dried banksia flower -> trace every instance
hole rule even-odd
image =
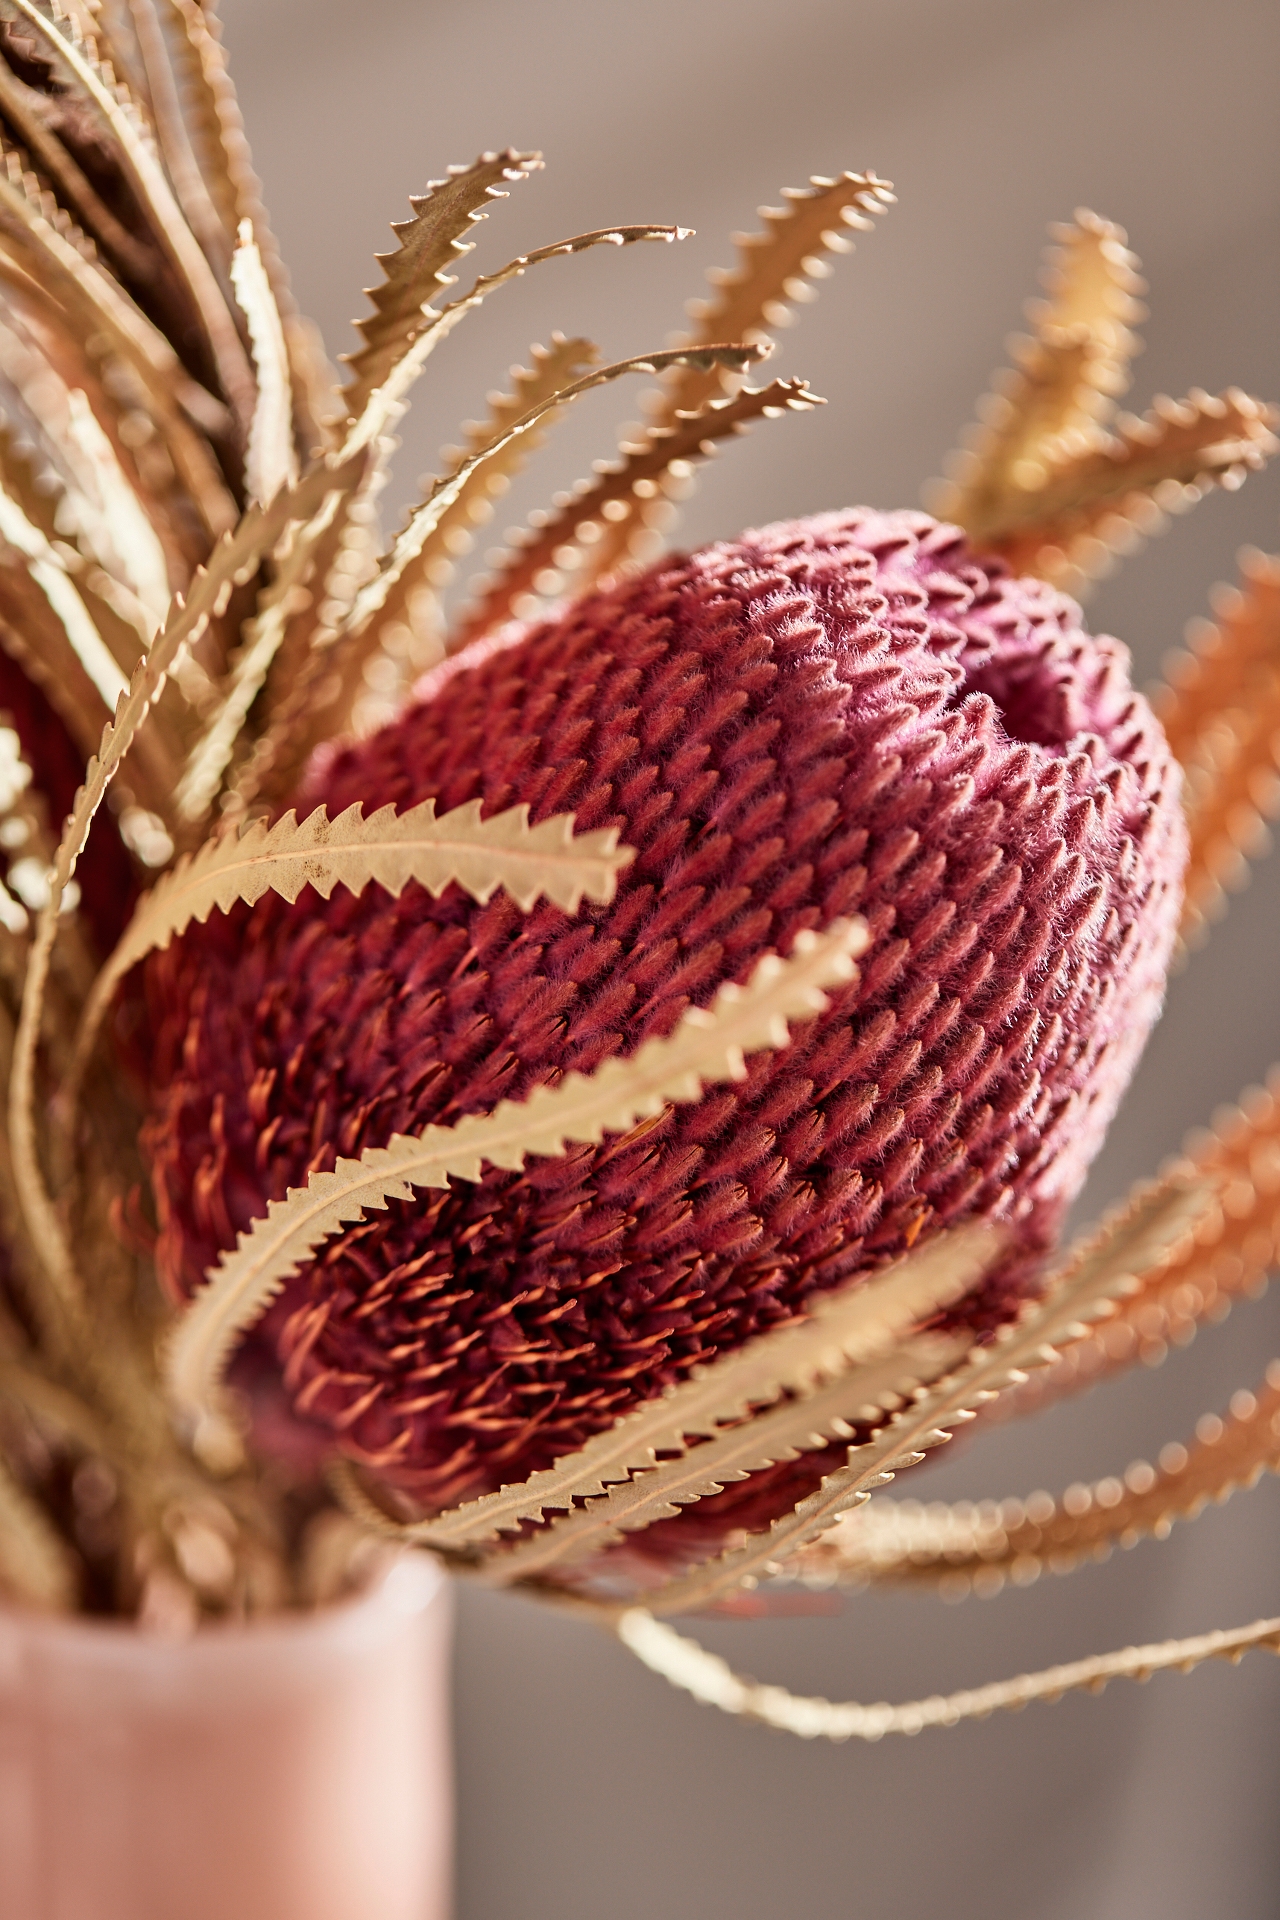
[[[852,512],[784,524],[658,567],[527,632],[509,630],[432,674],[401,718],[315,768],[298,809],[480,804],[486,815],[524,804],[535,822],[571,809],[577,831],[611,829],[634,854],[608,904],[520,910],[508,896],[340,891],[302,914],[274,896],[192,927],[149,964],[156,1109],[144,1140],[160,1215],[159,1270],[177,1298],[192,1292],[253,1218],[337,1157],[513,1100],[636,1049],[805,930],[860,914],[869,936],[859,975],[784,1050],[755,1055],[744,1079],[621,1137],[405,1202],[350,1227],[286,1285],[253,1340],[272,1354],[296,1415],[433,1511],[546,1465],[710,1358],[795,1315],[809,1299],[975,1215],[1009,1221],[1009,1255],[957,1312],[977,1332],[1008,1316],[1076,1192],[1159,1007],[1178,916],[1185,839],[1176,766],[1115,642],[1085,634],[1075,606],[1051,587],[978,562],[955,530],[917,513]]]
[[[339,385],[291,298],[248,159],[211,2],[6,0],[0,51],[0,1037],[9,1095],[0,1129],[0,1588],[37,1607],[95,1606],[175,1626],[316,1601],[351,1576],[370,1533],[423,1543],[459,1571],[591,1610],[651,1666],[715,1704],[812,1735],[876,1737],[1280,1640],[1276,1620],[895,1708],[803,1701],[738,1679],[660,1619],[784,1580],[979,1587],[1158,1532],[1276,1462],[1277,1379],[1244,1393],[1190,1445],[1069,1497],[925,1510],[872,1495],[991,1403],[1018,1411],[1158,1353],[1262,1279],[1280,1247],[1280,1087],[1259,1091],[1092,1237],[1055,1254],[1057,1232],[1158,1008],[1172,942],[1203,934],[1277,806],[1278,567],[1258,555],[1161,698],[1167,738],[1128,686],[1123,649],[1085,633],[1068,589],[1214,485],[1233,488],[1275,448],[1273,411],[1234,388],[1120,416],[1143,287],[1121,231],[1085,212],[1060,230],[1032,330],[930,502],[939,515],[837,512],[647,566],[699,462],[751,427],[819,404],[801,379],[746,380],[786,307],[893,202],[873,173],[817,177],[762,214],[677,348],[613,364],[573,335],[534,348],[385,545],[376,518],[398,418],[455,326],[530,269],[599,246],[679,240],[672,226],[601,228],[534,250],[455,290],[480,221],[539,164],[536,154],[486,152],[411,201]],[[579,395],[637,371],[660,378],[647,425],[519,535],[453,611],[442,592],[497,496]]]

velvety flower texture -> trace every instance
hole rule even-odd
[[[977,1330],[1005,1315],[1080,1184],[1159,1007],[1177,916],[1184,843],[1176,770],[1118,644],[1082,632],[1077,607],[1049,587],[977,561],[956,531],[918,514],[851,511],[775,526],[658,566],[548,623],[488,640],[431,676],[399,720],[314,769],[298,807],[482,801],[487,812],[528,801],[534,820],[572,808],[580,831],[612,825],[637,853],[609,906],[521,911],[503,894],[479,906],[458,891],[265,900],[195,928],[148,964],[156,1091],[146,1144],[160,1220],[160,1269],[176,1295],[187,1294],[248,1221],[309,1172],[430,1122],[450,1122],[637,1046],[806,928],[858,912],[873,934],[860,976],[782,1050],[754,1055],[747,1078],[626,1137],[398,1203],[331,1243],[287,1288],[250,1340],[242,1365],[280,1375],[294,1413],[428,1506],[446,1505],[542,1466],[712,1355],[794,1315],[807,1299],[969,1215],[1001,1215],[1015,1222],[1018,1252],[963,1310]],[[761,1494],[756,1480],[692,1511],[725,1525]],[[824,1463],[810,1455],[769,1480],[777,1502]]]

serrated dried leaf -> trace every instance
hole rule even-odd
[[[1084,1562],[1105,1557],[1116,1543],[1129,1547],[1145,1536],[1166,1537],[1176,1519],[1194,1518],[1208,1502],[1220,1503],[1238,1488],[1253,1486],[1264,1471],[1280,1471],[1280,1363],[1273,1363],[1260,1392],[1234,1395],[1227,1421],[1210,1414],[1198,1423],[1193,1445],[1163,1448],[1157,1468],[1142,1460],[1089,1486],[1077,1483],[1056,1501],[1041,1493],[1029,1499],[957,1504],[875,1501],[846,1518],[782,1569],[785,1576],[806,1580],[945,1585],[949,1597],[958,1597],[970,1584],[985,1597],[999,1591],[1006,1577],[1026,1585],[1042,1571],[1065,1574]]]
[[[0,102],[4,115],[52,185],[87,233],[129,272],[145,280],[154,271],[155,259],[123,226],[106,205],[58,135],[45,122],[42,97],[18,78],[6,61],[0,60]]]
[[[944,1425],[972,1417],[973,1407],[1008,1386],[1021,1369],[1043,1364],[1045,1354],[1073,1339],[1080,1323],[1109,1317],[1118,1298],[1137,1287],[1136,1275],[1174,1257],[1211,1207],[1211,1197],[1198,1185],[1153,1189],[1142,1204],[1113,1219],[1048,1282],[1043,1296],[988,1347],[978,1348],[956,1375],[926,1393],[865,1444],[850,1449],[848,1466],[827,1476],[820,1487],[764,1532],[666,1584],[647,1601],[656,1613],[702,1609],[799,1550],[875,1487],[892,1478],[900,1457],[949,1439]]]
[[[1073,1690],[1099,1691],[1114,1677],[1144,1680],[1155,1672],[1176,1669],[1185,1673],[1209,1658],[1237,1659],[1253,1648],[1280,1651],[1280,1619],[1090,1657],[1010,1680],[897,1705],[830,1702],[824,1698],[796,1696],[784,1688],[739,1677],[724,1661],[639,1608],[629,1609],[614,1619],[618,1637],[648,1668],[706,1705],[807,1738],[878,1740],[889,1734],[915,1735],[927,1727],[948,1727],[1001,1710],[1019,1710],[1035,1700],[1055,1701]]]
[[[919,1249],[882,1274],[858,1276],[852,1284],[818,1300],[806,1320],[771,1331],[695,1370],[688,1379],[625,1416],[580,1449],[527,1479],[420,1522],[394,1523],[379,1515],[384,1532],[450,1551],[477,1546],[557,1508],[566,1512],[545,1531],[486,1561],[486,1573],[499,1580],[526,1576],[558,1558],[561,1545],[574,1551],[645,1525],[697,1497],[750,1470],[745,1463],[763,1449],[758,1466],[811,1443],[809,1423],[842,1425],[870,1398],[877,1403],[939,1373],[958,1352],[955,1338],[905,1335],[970,1288],[999,1253],[999,1232],[972,1228]],[[659,1453],[679,1456],[659,1463]]]
[[[619,460],[599,463],[594,479],[580,482],[565,505],[530,529],[449,637],[449,651],[455,651],[514,616],[530,611],[523,602],[544,593],[555,595],[569,582],[576,593],[612,576],[626,560],[633,535],[648,525],[653,502],[664,503],[672,481],[683,483],[693,461],[712,455],[716,441],[743,433],[753,420],[824,404],[801,380],[779,380],[762,389],[743,388],[734,398],[708,402],[700,411],[648,429],[638,441],[623,446]]]
[[[292,809],[272,825],[258,820],[244,833],[222,832],[176,865],[142,898],[126,931],[98,978],[86,1009],[78,1051],[83,1059],[118,982],[151,951],[165,947],[194,920],[202,922],[242,901],[252,905],[270,891],[293,903],[308,884],[325,900],[339,884],[356,895],[375,882],[397,897],[411,880],[438,896],[453,882],[483,904],[501,887],[527,912],[541,895],[573,914],[585,899],[604,904],[614,897],[619,872],[635,857],[632,849],[619,846],[616,828],[574,835],[572,814],[559,814],[531,827],[526,803],[482,819],[480,801],[468,802],[437,818],[432,798],[401,814],[388,804],[365,819],[359,802],[330,821],[323,805],[299,823]]]
[[[280,492],[269,507],[252,507],[216,548],[206,567],[196,574],[185,602],[175,599],[170,615],[148,654],[138,664],[103,733],[62,834],[49,877],[49,895],[39,917],[29,959],[9,1081],[9,1133],[15,1183],[23,1212],[59,1311],[76,1319],[82,1312],[82,1289],[65,1227],[48,1194],[38,1156],[35,1119],[35,1061],[50,959],[62,903],[99,806],[182,651],[194,643],[203,627],[222,609],[235,583],[250,576],[293,520],[308,520],[328,492],[357,478],[359,461],[339,465],[321,464],[294,487]]]
[[[1249,549],[1241,553],[1241,589],[1219,589],[1215,602],[1218,624],[1197,623],[1189,652],[1175,656],[1167,665],[1168,680],[1155,701],[1171,746],[1187,776],[1184,793],[1191,843],[1185,886],[1183,940],[1195,945],[1206,936],[1209,924],[1225,912],[1227,891],[1246,883],[1249,857],[1266,848],[1264,819],[1280,811],[1280,560]]]
[[[249,498],[268,505],[282,487],[293,484],[298,476],[293,432],[290,370],[283,325],[250,220],[241,222],[230,277],[248,324],[253,353],[257,392],[246,451],[246,485]]]
[[[510,151],[482,154],[471,166],[451,168],[445,180],[430,183],[424,195],[411,198],[412,219],[392,225],[398,243],[395,250],[378,258],[385,276],[382,285],[366,291],[376,311],[355,323],[366,341],[362,349],[346,357],[353,378],[344,395],[351,422],[360,420],[372,395],[382,387],[398,360],[407,352],[426,323],[423,310],[441,290],[457,281],[449,269],[474,248],[467,237],[475,223],[486,217],[490,203],[507,196],[503,182],[517,182],[541,165],[540,155]]]
[[[452,572],[455,557],[471,545],[472,529],[492,513],[492,499],[519,472],[559,416],[560,406],[553,405],[535,428],[519,438],[507,439],[497,454],[473,467],[471,477],[428,535],[414,560],[402,571],[378,618],[344,646],[329,704],[335,715],[346,715],[356,731],[366,731],[361,710],[367,699],[367,671],[372,660],[395,661],[397,691],[440,657],[442,620],[436,594]],[[591,342],[555,335],[550,348],[533,347],[531,369],[514,369],[510,391],[491,396],[488,419],[469,428],[465,445],[450,462],[445,475],[450,478],[464,459],[485,455],[523,415],[557,395],[576,378],[598,363],[598,351]],[[393,637],[400,642],[394,655],[387,648]],[[432,611],[422,612],[424,598]]]
[[[82,103],[108,143],[162,247],[185,285],[205,332],[225,396],[246,430],[253,413],[254,389],[252,371],[227,301],[177,202],[154,149],[129,101],[122,99],[109,69],[100,68],[85,48],[57,0],[49,0],[51,12],[48,16],[31,0],[0,0],[0,17],[19,23],[35,37],[73,96]]]
[[[591,1074],[568,1073],[555,1087],[540,1086],[524,1102],[504,1101],[489,1115],[468,1116],[452,1127],[430,1126],[416,1137],[398,1136],[385,1148],[367,1149],[358,1161],[339,1158],[334,1171],[317,1173],[241,1234],[180,1318],[169,1346],[165,1371],[173,1403],[204,1445],[220,1446],[223,1436],[216,1398],[221,1372],[238,1337],[253,1324],[282,1284],[323,1242],[390,1198],[409,1199],[417,1188],[479,1178],[483,1163],[519,1170],[530,1155],[560,1155],[569,1143],[598,1143],[606,1132],[624,1131],[667,1105],[697,1100],[706,1084],[742,1077],[744,1053],[788,1044],[788,1021],[810,1017],[827,1005],[822,988],[847,981],[855,975],[853,956],[865,947],[866,931],[860,922],[834,922],[822,935],[800,933],[788,960],[769,954],[758,963],[747,986],[725,985],[708,1010],[689,1009],[669,1037],[645,1042],[631,1058],[612,1058]]]
[[[768,344],[773,331],[790,323],[789,304],[815,297],[811,282],[826,271],[825,254],[852,250],[849,230],[870,230],[874,219],[894,203],[891,184],[870,173],[845,172],[837,177],[813,176],[807,187],[783,190],[784,207],[759,209],[765,231],[736,237],[740,259],[737,268],[711,271],[707,276],[715,291],[710,299],[691,304],[690,314],[696,325],[690,344],[697,346],[728,339]],[[725,393],[718,369],[689,366],[667,388],[657,424],[673,424],[678,414],[696,410]]]
[[[422,550],[453,505],[516,444],[538,428],[544,420],[593,389],[630,373],[654,371],[692,359],[703,365],[747,366],[762,352],[751,346],[718,345],[703,349],[675,349],[622,361],[594,370],[542,399],[478,451],[463,459],[451,474],[438,480],[402,530],[379,572],[355,593],[347,622],[326,653],[318,656],[289,706],[279,717],[273,737],[252,769],[249,792],[280,796],[315,746],[342,733],[351,723],[352,679],[344,670],[344,657],[354,647],[363,671],[367,633],[403,613],[402,595],[415,580]],[[328,693],[314,693],[316,678],[332,674]]]
[[[1268,1090],[1248,1089],[1237,1108],[1222,1109],[1211,1132],[1192,1137],[1184,1154],[1164,1173],[1161,1190],[1170,1193],[1191,1182],[1204,1188],[1211,1202],[1193,1237],[1171,1258],[1144,1275],[1141,1289],[1104,1325],[1064,1344],[1056,1361],[992,1407],[992,1417],[1027,1414],[1139,1361],[1151,1366],[1193,1336],[1197,1323],[1222,1319],[1235,1298],[1259,1292],[1280,1255],[1280,1070],[1273,1070]],[[1130,1204],[1135,1213],[1147,1203],[1140,1188]]]
[[[101,334],[132,370],[144,390],[146,407],[207,531],[217,536],[234,524],[234,507],[202,433],[190,421],[215,428],[225,419],[220,405],[186,373],[169,343],[101,268],[85,258],[29,194],[25,180],[12,177],[7,165],[0,166],[0,210],[7,218],[0,234],[0,275],[22,298],[45,297],[55,302],[55,323],[87,339]]]
[[[475,311],[492,292],[522,276],[529,268],[557,258],[565,258],[601,245],[624,246],[647,241],[669,243],[686,236],[687,230],[667,225],[644,224],[600,229],[570,237],[516,257],[495,272],[478,277],[467,293],[439,309],[424,305],[403,349],[393,358],[382,379],[363,405],[363,411],[350,419],[343,449],[346,454],[385,435],[403,412],[406,397],[433,351],[469,313]]]
[[[1007,497],[1003,507],[979,525],[961,521],[976,547],[1000,554],[1016,572],[1033,572],[1059,583],[1072,583],[1101,571],[1110,552],[1131,547],[1142,532],[1155,530],[1166,511],[1184,511],[1211,485],[1235,486],[1275,451],[1277,412],[1234,388],[1218,398],[1196,391],[1179,403],[1161,399],[1144,418],[1121,420],[1118,433],[1099,439],[1095,447],[1048,467],[1043,485]]]
[[[1144,313],[1136,297],[1144,288],[1122,229],[1081,208],[1070,224],[1050,230],[1057,244],[1047,256],[1043,278],[1049,298],[1029,305],[1035,336],[1013,341],[1015,368],[997,377],[994,389],[979,406],[980,425],[966,436],[966,449],[948,462],[951,480],[930,485],[927,496],[931,510],[969,529],[978,540],[1028,491],[1043,485],[1049,469],[1065,456],[1089,449],[1128,383],[1128,364],[1139,343],[1131,327]]]
[[[619,1538],[680,1513],[684,1507],[764,1469],[851,1435],[854,1425],[872,1406],[886,1410],[953,1368],[967,1347],[964,1339],[903,1339],[894,1354],[852,1366],[847,1373],[802,1398],[788,1400],[745,1418],[742,1423],[588,1501],[585,1507],[553,1520],[531,1538],[485,1558],[483,1572],[488,1583],[505,1585],[558,1573]]]

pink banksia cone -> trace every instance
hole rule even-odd
[[[535,821],[572,809],[579,832],[612,826],[635,852],[609,905],[521,910],[502,892],[481,906],[457,889],[263,900],[190,929],[147,965],[156,1089],[145,1143],[158,1211],[160,1269],[175,1296],[189,1296],[236,1234],[312,1170],[433,1122],[450,1123],[634,1049],[806,929],[861,914],[871,934],[859,975],[780,1049],[752,1055],[746,1077],[627,1135],[390,1205],[333,1240],[289,1283],[241,1350],[241,1373],[281,1379],[293,1419],[431,1511],[542,1467],[712,1356],[794,1316],[814,1293],[881,1265],[945,1227],[978,1215],[1009,1221],[1013,1251],[958,1313],[978,1333],[997,1325],[1030,1284],[1117,1106],[1160,1003],[1178,917],[1184,838],[1175,764],[1116,642],[1084,632],[1076,605],[1052,588],[974,556],[957,532],[922,515],[854,510],[776,526],[657,566],[537,627],[505,630],[437,670],[395,722],[313,765],[297,808],[481,802],[486,814],[526,801]],[[740,1519],[745,1502],[785,1504],[828,1463],[820,1453],[705,1502],[647,1536]]]

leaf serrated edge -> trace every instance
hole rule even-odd
[[[1076,1484],[1057,1500],[1039,1493],[1028,1500],[965,1502],[951,1507],[875,1501],[802,1552],[782,1572],[802,1580],[942,1585],[951,1599],[971,1588],[986,1598],[999,1591],[1008,1575],[1024,1585],[1044,1570],[1063,1575],[1087,1561],[1105,1558],[1116,1543],[1130,1548],[1142,1537],[1166,1538],[1176,1520],[1195,1517],[1208,1502],[1221,1503],[1236,1489],[1253,1486],[1264,1471],[1280,1471],[1280,1362],[1272,1362],[1260,1392],[1233,1395],[1227,1422],[1212,1413],[1200,1419],[1191,1448],[1178,1444],[1162,1449],[1158,1467],[1136,1460],[1119,1476],[1107,1476],[1090,1485]]]
[[[830,1384],[847,1401],[850,1369],[876,1369],[865,1381],[864,1395],[901,1391],[890,1384],[918,1365],[927,1372],[955,1343],[931,1338],[903,1345],[901,1336],[971,1286],[999,1252],[1000,1236],[993,1228],[972,1227],[933,1241],[879,1274],[858,1276],[838,1292],[815,1301],[805,1321],[774,1330],[698,1368],[689,1378],[633,1410],[574,1453],[518,1482],[421,1522],[383,1524],[382,1531],[440,1548],[474,1547],[558,1508],[567,1514],[531,1543],[528,1559],[520,1546],[485,1563],[500,1576],[509,1569],[526,1572],[546,1541],[580,1541],[598,1521],[607,1532],[623,1514],[627,1531],[640,1524],[641,1503],[652,1494],[662,1503],[679,1480],[692,1473],[692,1484],[729,1461],[737,1478],[737,1450],[766,1444],[753,1438],[784,1395],[794,1395],[810,1419],[832,1417],[817,1404]],[[785,1408],[773,1431],[791,1430],[794,1410]],[[677,1462],[659,1464],[658,1453],[680,1455]],[[580,1499],[596,1503],[581,1513],[572,1510]],[[725,1433],[726,1422],[745,1423]],[[704,1442],[689,1452],[690,1439]]]
[[[654,505],[667,506],[666,491],[670,480],[684,481],[693,461],[713,455],[716,441],[743,433],[754,419],[807,410],[825,403],[801,379],[779,380],[762,389],[743,388],[734,397],[710,401],[692,414],[682,414],[647,429],[636,442],[624,444],[617,460],[599,464],[594,478],[578,483],[566,505],[525,532],[449,636],[448,651],[454,652],[511,617],[520,617],[522,597],[544,591],[536,583],[550,570],[558,576],[571,569],[573,591],[579,593],[605,579],[625,555],[632,535],[651,524]],[[605,510],[616,505],[626,509],[616,520]],[[650,498],[642,497],[641,488],[653,488]],[[552,594],[564,583],[558,577]]]
[[[479,801],[467,802],[437,818],[433,797],[400,814],[388,804],[365,819],[357,802],[331,821],[323,804],[299,823],[292,809],[273,824],[258,820],[243,833],[222,831],[165,873],[141,899],[119,943],[94,982],[77,1037],[72,1083],[77,1084],[104,1014],[121,979],[150,952],[165,947],[193,921],[205,922],[214,910],[225,913],[239,900],[253,905],[269,890],[294,903],[306,885],[327,899],[339,883],[356,895],[374,881],[396,896],[413,879],[437,897],[453,881],[482,904],[501,886],[528,912],[541,894],[568,912],[577,912],[583,898],[606,905],[615,895],[618,873],[635,858],[633,848],[619,846],[616,827],[574,835],[572,813],[559,814],[531,827],[526,803],[482,819]]]
[[[1137,1288],[1136,1274],[1171,1258],[1211,1207],[1210,1198],[1200,1186],[1153,1188],[1142,1201],[1105,1224],[1096,1237],[1050,1279],[1042,1298],[998,1334],[990,1347],[978,1348],[954,1377],[929,1391],[863,1445],[851,1448],[848,1465],[826,1477],[820,1488],[763,1532],[667,1583],[646,1601],[655,1614],[705,1608],[805,1545],[870,1490],[891,1480],[898,1468],[952,1437],[947,1428],[974,1418],[974,1409],[1023,1376],[1022,1368],[1041,1364],[1081,1326],[1110,1315],[1118,1298]]]

